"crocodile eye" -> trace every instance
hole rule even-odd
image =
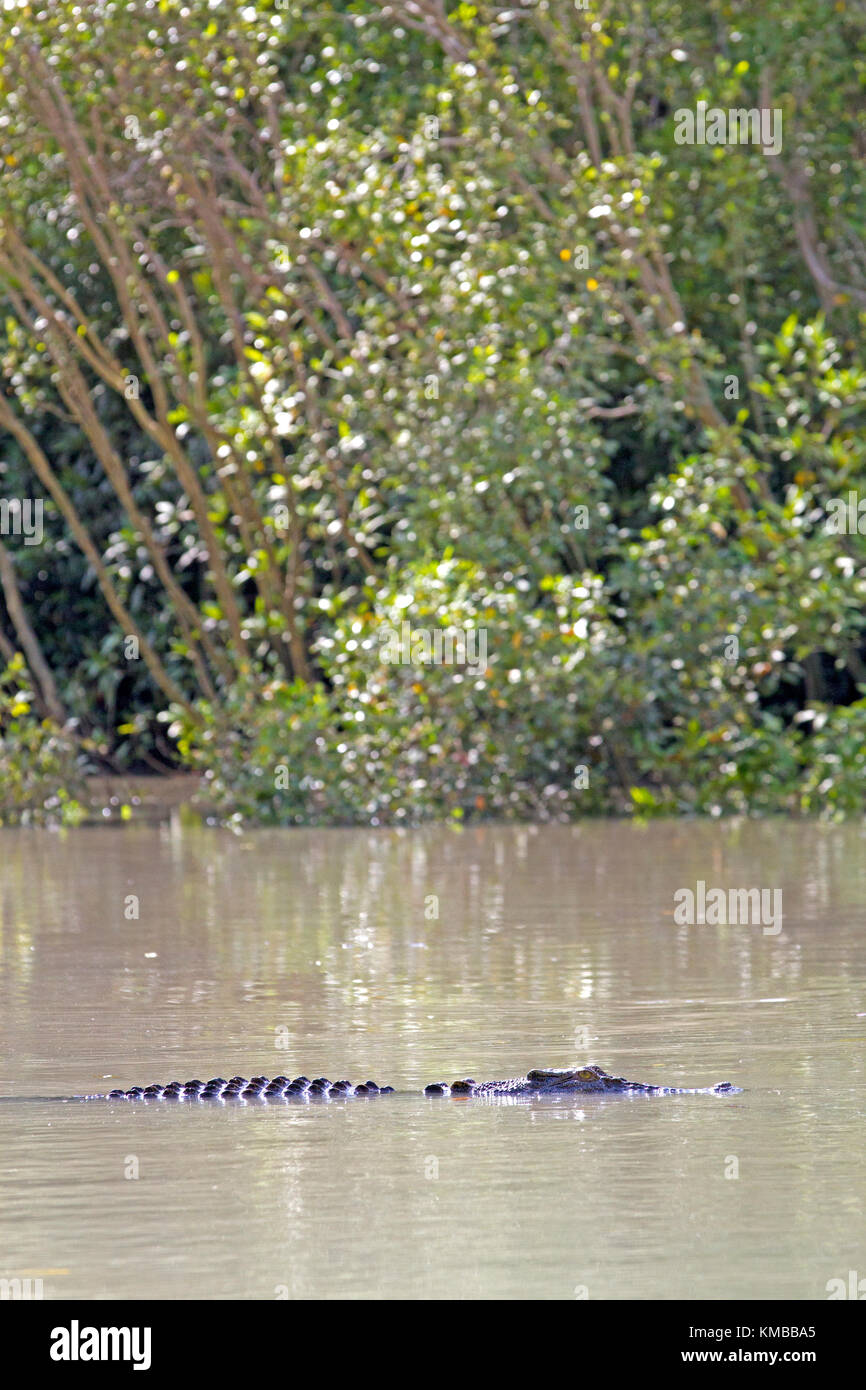
[[[577,1074],[579,1080],[586,1082],[594,1081],[598,1079],[597,1073],[591,1069],[582,1069]]]

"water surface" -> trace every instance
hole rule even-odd
[[[866,1097],[866,861],[863,829],[773,821],[735,824],[689,822],[387,831],[256,831],[243,837],[173,825],[84,828],[66,833],[0,830],[0,1097],[54,1096],[237,1072],[373,1079],[405,1091],[439,1080],[505,1077],[539,1066],[595,1061],[617,1074],[660,1084],[705,1085],[728,1079],[746,1089],[739,1097],[583,1097],[503,1103],[401,1096],[303,1105],[0,1103],[0,1277],[42,1277],[45,1297],[288,1298],[827,1298],[827,1281],[865,1275],[863,1114]],[[697,885],[782,889],[785,919],[777,935],[757,925],[677,925],[674,893]]]

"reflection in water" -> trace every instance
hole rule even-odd
[[[592,1297],[826,1297],[826,1281],[865,1266],[862,1143],[866,953],[862,925],[866,888],[862,828],[780,822],[732,824],[688,822],[386,831],[259,831],[244,837],[167,826],[0,832],[0,1096],[54,1095],[236,1072],[370,1077],[403,1090],[458,1076],[492,1078],[584,1060],[654,1084],[704,1085],[727,1079],[747,1088],[743,1097],[600,1098],[494,1105],[404,1096],[303,1107],[0,1105],[0,1278],[30,1267],[69,1270],[45,1280],[46,1296],[366,1296],[571,1297],[583,1285]],[[785,916],[778,936],[757,926],[677,925],[674,894],[698,884],[781,891]]]

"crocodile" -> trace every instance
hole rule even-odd
[[[347,1080],[331,1081],[323,1077],[311,1080],[304,1075],[295,1078],[256,1076],[250,1079],[236,1075],[228,1080],[220,1077],[204,1082],[198,1079],[112,1090],[106,1093],[62,1098],[85,1101],[251,1101],[268,1102],[380,1096],[395,1093],[392,1086],[380,1086],[371,1080],[354,1084]],[[524,1098],[581,1094],[673,1095],[678,1094],[738,1094],[742,1089],[727,1082],[704,1088],[667,1087],[635,1082],[609,1074],[595,1063],[579,1067],[531,1070],[523,1077],[479,1083],[470,1078],[447,1083],[439,1082],[426,1086],[424,1096],[495,1097]]]

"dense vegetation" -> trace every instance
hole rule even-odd
[[[866,556],[857,507],[866,479],[866,55],[857,8],[839,0],[820,21],[805,0],[514,4],[189,0],[6,5],[0,83],[0,496],[8,501],[0,543],[0,815],[74,816],[77,781],[86,770],[191,768],[205,773],[209,801],[229,815],[281,822],[407,822],[426,816],[563,817],[612,812],[861,812],[866,733]],[[754,144],[679,144],[677,113],[698,106],[780,112],[784,137],[775,155]],[[468,629],[486,642],[486,662],[389,662],[382,652],[407,622],[412,630]],[[44,499],[42,542],[23,535],[14,499]]]

